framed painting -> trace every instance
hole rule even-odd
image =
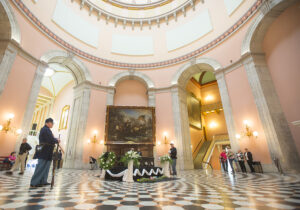
[[[106,127],[105,138],[106,144],[155,144],[155,107],[140,107],[118,106],[108,106],[106,116]]]
[[[187,97],[187,106],[188,110],[189,122],[190,126],[191,126],[198,129],[202,129],[201,112],[201,101],[198,99],[196,97],[193,93],[189,93]]]

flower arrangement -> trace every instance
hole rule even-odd
[[[145,178],[137,179],[137,182],[144,183],[148,183],[146,182],[150,183],[162,181],[164,181],[168,180],[168,177],[164,176],[160,176],[162,177],[153,177]]]
[[[163,163],[167,161],[170,162],[171,165],[172,161],[172,160],[169,155],[165,155],[161,157],[160,158],[160,162]]]
[[[132,160],[133,160],[134,165],[138,167],[140,163],[141,156],[136,152],[131,150],[132,151],[129,151],[126,153],[125,154],[121,159],[120,162],[121,162],[125,163],[123,164],[127,166],[129,161]]]
[[[111,169],[114,165],[116,161],[116,156],[114,152],[106,152],[102,154],[98,159],[99,164],[101,169],[107,170]]]

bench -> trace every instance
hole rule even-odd
[[[0,156],[0,171],[9,170],[11,169],[11,165],[8,163],[4,163],[4,160],[9,157],[4,156]]]

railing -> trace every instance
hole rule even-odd
[[[218,103],[216,103],[204,105],[203,104],[201,108],[202,112],[208,112],[214,110],[219,110],[223,108],[222,103],[220,102],[216,102]]]
[[[202,162],[202,164],[204,164],[208,166],[213,170],[213,169],[212,165],[208,162]],[[205,168],[207,169],[207,167],[202,167]]]
[[[194,161],[197,156],[197,152],[198,153],[201,147],[200,146],[204,139],[203,136],[197,145],[195,149],[192,154]]]

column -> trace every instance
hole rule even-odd
[[[23,135],[27,136],[28,135],[31,128],[31,124],[38,96],[43,78],[45,72],[47,67],[47,64],[43,63],[40,63],[37,68],[33,81],[31,88],[30,94],[28,99],[25,112],[23,118],[21,128],[23,131]],[[16,148],[19,148],[19,144],[21,143],[21,138],[23,137],[19,137],[16,143]],[[40,111],[40,114],[42,114],[42,111]]]
[[[216,77],[218,85],[222,103],[225,119],[231,147],[234,152],[237,152],[239,149],[239,143],[238,143],[235,135],[236,135],[235,127],[234,123],[234,119],[232,110],[231,103],[228,92],[228,90],[225,78],[224,72],[219,72],[221,73],[216,73]]]
[[[17,53],[17,48],[10,43],[9,43],[2,41],[0,44],[0,49],[3,50],[3,55],[0,65],[0,95],[1,95],[5,87],[6,82],[7,80],[13,64]]]
[[[89,84],[81,83],[74,88],[74,95],[73,108],[70,123],[68,135],[68,139],[66,147],[65,159],[64,168],[85,168],[83,161],[84,136],[85,134],[89,108],[90,102],[91,88]]]
[[[175,144],[177,148],[178,161],[178,165],[179,169],[183,170],[184,169],[192,169],[194,168],[192,155],[191,142],[189,123],[187,108],[187,104],[186,91],[179,86],[173,86],[171,90],[172,93],[173,109],[174,124],[175,134],[176,139],[175,140]]]
[[[115,91],[115,87],[109,86],[107,89],[107,105],[113,105],[114,103],[114,97]]]
[[[147,92],[148,96],[148,106],[151,107],[155,107],[156,105],[155,94],[155,90],[153,88],[149,88]]]
[[[251,53],[245,55],[245,58],[243,63],[245,67],[249,83],[251,87],[252,91],[265,134],[268,145],[269,151],[272,158],[277,157],[280,161],[282,167],[286,170],[295,170],[300,171],[299,163],[300,161],[297,150],[286,119],[282,110],[268,67],[266,63],[264,54],[249,54]]]

